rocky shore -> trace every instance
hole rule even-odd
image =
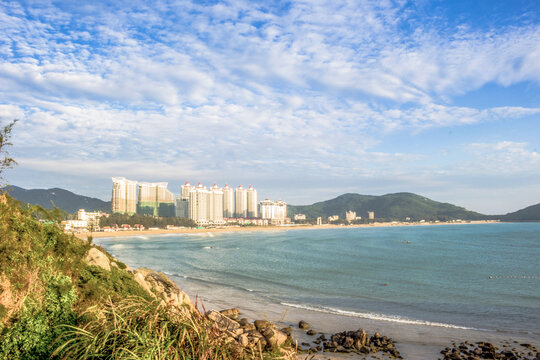
[[[369,334],[365,329],[349,330],[330,334],[319,331],[303,320],[293,324],[276,324],[264,319],[250,321],[247,317],[241,317],[241,311],[235,308],[218,311],[214,310],[204,311],[204,316],[210,320],[218,331],[224,333],[229,345],[238,355],[245,354],[256,355],[269,352],[282,354],[291,359],[300,354],[306,354],[308,359],[326,358],[371,359],[404,359],[399,349],[400,344],[389,337],[376,332]],[[519,360],[523,359],[540,360],[540,353],[535,345],[509,340],[495,343],[483,341],[473,341],[454,342],[440,351],[440,358],[444,360],[477,360],[484,359]],[[137,283],[154,297],[161,300],[164,305],[190,309],[190,311],[200,311],[185,292],[165,274],[146,268],[132,269],[128,268],[125,270],[132,274]],[[91,265],[98,266],[108,271],[117,266],[116,259],[111,259],[94,246],[87,254],[85,260]],[[301,338],[300,343],[295,336]]]

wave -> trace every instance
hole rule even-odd
[[[128,247],[124,244],[115,244],[110,246],[110,249],[114,250],[119,249],[124,249]]]
[[[316,307],[305,305],[281,302],[282,305],[301,309],[337,315],[342,315],[352,317],[364,318],[373,320],[384,321],[406,324],[449,328],[471,330],[481,330],[475,328],[443,323],[412,319],[407,318],[394,315],[381,314],[375,313],[363,313],[327,307]]]

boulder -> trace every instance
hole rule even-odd
[[[306,322],[302,320],[301,320],[298,325],[300,329],[307,330],[310,328],[310,325]]]
[[[255,326],[258,331],[263,332],[261,331],[271,326],[270,322],[266,320],[255,320],[254,323]]]
[[[211,310],[206,313],[207,317],[211,320],[215,322],[219,329],[223,330],[234,331],[240,328],[240,326],[237,322],[218,312],[214,310]]]
[[[111,269],[110,261],[108,257],[101,251],[95,247],[91,247],[84,259],[87,264],[90,265],[97,266],[104,269],[105,270],[110,271]]]
[[[164,274],[150,269],[140,268],[134,271],[134,279],[146,290],[153,296],[162,300],[165,305],[180,307],[185,307],[194,308],[194,307],[188,295],[181,290],[177,285]]]
[[[270,347],[275,348],[279,347],[285,343],[287,339],[287,335],[284,333],[274,328],[268,327],[262,331],[262,334]]]
[[[228,317],[233,320],[238,320],[239,313],[239,309],[235,308],[231,308],[233,309],[228,309],[220,311],[221,314]]]

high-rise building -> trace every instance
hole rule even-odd
[[[251,218],[255,218],[258,216],[257,205],[258,207],[257,195],[257,191],[250,185],[247,191],[247,217]]]
[[[175,217],[175,197],[173,193],[166,188],[168,184],[165,182],[163,183],[156,183],[156,190],[157,194],[156,198],[157,200],[158,216],[161,217]]]
[[[111,209],[112,213],[128,214],[131,215],[136,213],[137,207],[137,199],[136,192],[137,182],[121,177],[112,177],[113,185],[112,190]]]
[[[287,207],[286,203],[280,200],[276,201],[272,201],[268,199],[266,199],[260,202],[260,210],[261,218],[270,220],[271,223],[276,224],[280,224],[284,223],[287,216]]]
[[[240,186],[236,189],[235,196],[235,216],[239,218],[246,218],[247,216],[247,190],[242,187],[242,185],[238,185]]]
[[[181,188],[181,198],[185,200],[189,200],[190,192],[194,187],[187,181],[186,181],[185,185],[182,185]]]
[[[174,194],[167,189],[167,182],[157,183],[140,182],[139,184],[138,207],[138,213],[142,215],[158,216],[163,217],[170,217],[175,216],[174,205],[175,201]]]
[[[216,183],[210,190],[209,199],[209,218],[214,224],[219,223],[224,223],[223,219],[224,213],[224,194],[221,188],[218,187]]]
[[[177,196],[175,200],[176,209],[175,214],[176,212],[176,217],[184,218],[188,218],[189,216],[189,198],[187,199],[183,199],[182,196]]]
[[[199,183],[197,187],[193,187],[190,191],[189,196],[189,218],[195,221],[198,225],[207,224],[209,221],[209,212],[208,207],[210,199],[208,199],[210,192],[204,187]]]
[[[235,216],[234,197],[234,190],[226,184],[224,188],[222,188],[223,196],[223,217],[226,218],[231,218]]]

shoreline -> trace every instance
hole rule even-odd
[[[298,321],[304,320],[311,324],[313,330],[329,335],[347,330],[365,329],[370,335],[377,332],[390,337],[395,341],[397,348],[405,359],[431,359],[442,358],[440,351],[447,347],[452,347],[452,343],[486,341],[490,342],[501,348],[506,341],[517,341],[521,343],[531,343],[538,346],[538,340],[531,334],[472,329],[444,328],[426,325],[406,324],[320,312],[288,306],[281,303],[269,302],[255,293],[242,291],[224,286],[210,284],[200,285],[179,276],[166,274],[193,299],[198,299],[199,305],[204,305],[205,309],[223,310],[233,308],[240,309],[241,317],[246,317],[252,320],[263,319],[285,326],[293,325],[293,335],[299,345],[306,341],[311,343],[317,336],[309,336],[297,327]],[[117,232],[117,236],[108,236],[112,233],[101,233],[100,238],[113,237],[133,237],[141,235],[250,231],[276,231],[293,229],[323,229],[383,227],[404,226],[405,224],[393,223],[379,223],[371,225],[339,226],[297,226],[247,227],[212,229],[181,229],[138,232],[133,231]],[[354,354],[328,353],[316,353],[314,359],[365,359],[365,357]],[[495,223],[487,221],[448,223],[432,223],[406,224],[407,226],[454,225]],[[310,357],[301,354],[300,359]]]
[[[145,235],[182,234],[213,233],[244,232],[269,232],[293,230],[331,229],[373,228],[380,227],[395,227],[418,226],[462,225],[479,224],[492,224],[501,222],[494,220],[478,220],[476,221],[448,222],[426,222],[422,223],[418,222],[387,222],[367,224],[345,225],[335,225],[331,224],[319,225],[297,225],[275,226],[234,226],[215,228],[190,228],[174,229],[142,230],[111,231],[103,232],[68,232],[81,239],[85,239],[90,235],[94,238],[125,237],[131,237]]]

